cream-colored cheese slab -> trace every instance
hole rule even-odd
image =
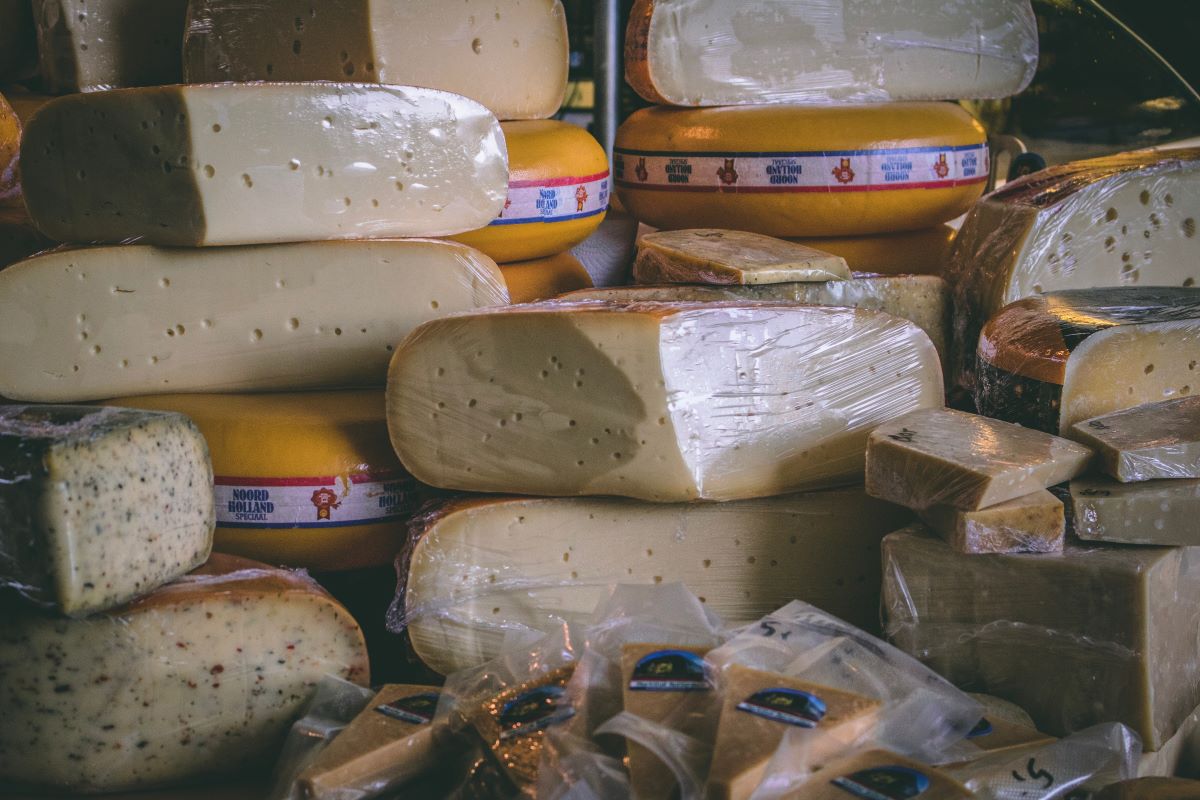
[[[121,608],[81,620],[51,618],[36,612],[10,610],[0,616],[0,707],[5,708],[5,725],[0,728],[0,779],[7,788],[29,785],[66,792],[96,793],[195,783],[202,777],[259,767],[274,757],[287,731],[322,676],[331,674],[363,684],[369,682],[366,651],[361,632],[349,613],[307,576],[228,556],[213,556],[205,567]]]
[[[922,511],[942,504],[964,511],[983,509],[1039,491],[1079,475],[1086,469],[1093,453],[1087,448],[1074,442],[1013,424],[949,409],[921,409],[877,427],[868,438],[866,488],[870,495]]]
[[[649,233],[638,240],[638,252],[633,269],[635,281],[641,284],[689,284],[748,285],[830,281],[851,278],[848,266],[843,258],[786,240],[749,232],[704,228]]]
[[[39,402],[66,402],[155,393],[237,391],[380,385],[395,345],[419,323],[447,313],[507,302],[506,290],[496,264],[470,247],[442,241],[321,242],[234,248],[170,249],[133,245],[55,251],[21,262],[0,272],[0,395]]]
[[[148,592],[202,564],[209,555],[215,523],[212,470],[206,443],[194,424],[182,415],[127,409],[101,409],[89,407],[0,405],[0,583],[69,616],[83,616],[112,608]]]
[[[1160,480],[1132,483],[1124,483],[1100,476],[1087,476],[1073,479],[1070,484],[1074,532],[1080,539],[1136,544],[1169,545],[1200,545],[1200,480]]]
[[[776,304],[592,303],[540,303],[454,316],[423,325],[398,348],[388,372],[388,420],[392,441],[402,462],[418,480],[441,488],[560,496],[612,494],[662,502],[744,499],[858,480],[868,430],[912,409],[940,406],[942,398],[939,358],[929,338],[913,324],[885,314],[854,309]]]
[[[190,83],[221,81],[352,81],[425,86],[461,94],[481,102],[503,120],[548,118],[557,112],[564,96],[568,74],[568,35],[566,17],[561,0],[493,0],[447,3],[442,0],[357,0],[324,4],[301,0],[192,0],[183,45],[185,78]]]
[[[144,88],[67,96],[47,104],[27,125],[22,146],[22,172],[27,210],[42,231],[55,240],[75,242],[126,242],[186,246],[454,234],[487,225],[501,209],[507,193],[507,154],[497,119],[477,102],[446,92],[416,87],[326,83],[258,83]]]
[[[1134,482],[1161,479],[1200,479],[1200,394],[1134,407],[1079,422],[1072,426],[1067,435],[1096,450],[1099,462],[1107,473],[1123,482]]]
[[[1065,533],[1065,511],[1063,502],[1044,489],[979,510],[965,511],[946,505],[933,506],[920,512],[921,519],[956,550],[963,553],[1050,552],[1061,552]]]

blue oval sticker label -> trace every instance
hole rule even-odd
[[[785,688],[772,688],[757,692],[735,706],[739,710],[779,722],[805,728],[815,728],[826,713],[826,704],[817,696],[803,691]]]
[[[993,726],[988,719],[985,717],[980,719],[976,726],[967,734],[966,739],[972,739],[990,735],[994,730]]]
[[[694,653],[678,650],[661,650],[646,655],[635,664],[629,685],[630,690],[645,691],[705,691],[711,688],[705,673],[703,658]]]
[[[374,707],[377,712],[398,720],[413,724],[425,724],[432,721],[440,697],[439,693],[433,692],[412,695]]]
[[[502,740],[531,734],[572,717],[576,711],[564,699],[564,688],[551,685],[528,690],[502,706],[499,716]]]
[[[849,793],[866,800],[908,800],[921,794],[931,785],[928,776],[908,767],[894,765],[877,767],[858,771],[846,776],[841,776],[832,780],[832,784]]]

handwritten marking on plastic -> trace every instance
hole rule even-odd
[[[1080,492],[1081,495],[1087,497],[1107,497],[1112,495],[1111,491],[1104,489],[1087,489]]]
[[[1102,421],[1098,420],[1092,420],[1087,423],[1088,427],[1099,430],[1107,430],[1112,427]]]
[[[1046,782],[1042,788],[1047,789],[1054,785],[1055,779],[1053,775],[1046,770],[1037,768],[1035,758],[1031,757],[1026,764],[1026,771],[1027,777],[1014,770],[1011,773],[1014,779],[1020,782],[1028,780],[1045,780]]]
[[[907,443],[912,443],[918,432],[905,428],[900,429],[902,430],[895,434],[888,434],[889,438],[895,441]]]
[[[778,629],[773,621],[766,620],[760,623],[761,635],[767,638],[774,636],[778,633]],[[779,634],[779,638],[785,642],[792,631],[788,630]]]

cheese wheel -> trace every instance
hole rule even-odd
[[[941,275],[957,231],[949,225],[939,225],[912,231],[856,237],[818,237],[792,238],[794,242],[843,257],[852,271],[889,275]]]
[[[0,269],[54,246],[54,243],[41,234],[25,213],[23,208],[4,208],[0,202]]]
[[[487,226],[451,238],[479,249],[499,262],[522,261],[551,255],[568,250],[588,237],[600,225],[606,213],[610,191],[608,162],[604,150],[590,133],[580,127],[559,121],[539,120],[501,123],[509,153],[509,178],[507,199],[499,215]]]
[[[20,192],[20,183],[17,169],[22,128],[20,119],[4,95],[0,95],[0,206],[19,204]]]
[[[511,303],[527,303],[556,297],[567,292],[592,288],[592,279],[579,260],[569,253],[561,253],[554,256],[522,262],[500,265],[500,271],[507,285]]]
[[[836,106],[771,106],[688,109],[649,108],[636,112],[619,128],[614,153],[614,183],[624,205],[640,220],[657,228],[729,228],[785,237],[852,236],[918,229],[945,222],[966,212],[983,191],[989,166],[985,131],[962,107],[947,103],[899,103],[895,104]]]
[[[403,468],[388,442],[383,391],[377,390],[264,394],[169,395],[115,399],[111,405],[181,412],[192,419],[208,441],[213,461],[217,527],[214,541],[217,550],[272,563],[326,572],[389,564],[404,543],[406,523],[419,505],[419,485]]]

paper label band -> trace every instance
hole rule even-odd
[[[679,153],[617,149],[614,153],[614,179],[617,186],[660,191],[751,193],[774,193],[935,189],[973,184],[985,181],[989,170],[988,147],[984,143],[975,145],[819,152],[735,153]]]
[[[610,189],[609,172],[605,172],[587,176],[510,182],[505,206],[500,215],[489,225],[499,225],[560,222],[593,216],[604,212],[608,205]]]
[[[369,524],[403,519],[408,516],[415,500],[416,480],[402,471],[305,478],[255,478],[218,476],[214,479],[216,500],[217,526],[229,528],[316,528]]]

